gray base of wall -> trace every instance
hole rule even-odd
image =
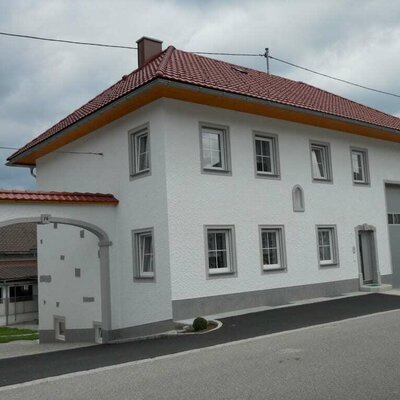
[[[393,275],[391,274],[387,274],[389,275],[381,275],[381,282],[384,284],[393,284]]]
[[[106,341],[139,337],[151,335],[174,329],[175,325],[171,319],[137,326],[108,331],[103,331],[103,340]],[[66,329],[65,342],[87,342],[94,343],[95,337],[94,329]],[[39,343],[48,343],[61,342],[55,339],[55,330],[39,330]]]
[[[198,316],[211,315],[238,310],[257,307],[268,306],[274,306],[287,304],[293,301],[322,297],[333,297],[338,296],[344,293],[354,292],[359,290],[359,279],[346,280],[298,286],[272,289],[206,297],[180,300],[174,300],[172,303],[174,320],[179,320],[193,318]],[[390,279],[391,275],[382,276],[383,283]]]
[[[95,339],[94,329],[87,328],[89,329],[67,329],[65,335],[65,342],[89,342],[93,343]],[[39,343],[46,343],[63,342],[55,339],[55,330],[39,330]]]
[[[112,340],[124,339],[131,338],[139,337],[151,335],[163,332],[174,329],[175,325],[172,319],[170,320],[158,321],[158,322],[141,325],[140,326],[130,327],[114,330],[111,332],[111,336]]]

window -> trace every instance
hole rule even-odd
[[[235,272],[234,244],[233,231],[233,227],[206,227],[206,245],[207,269],[209,275],[231,273]]]
[[[55,337],[57,339],[55,340],[65,341],[66,329],[65,321],[65,317],[62,317],[54,316]]]
[[[277,138],[275,135],[266,135],[259,133],[255,133],[254,136],[255,161],[256,169],[256,173],[258,176],[271,177],[279,177],[278,147]]]
[[[286,267],[285,263],[284,240],[283,227],[260,227],[261,252],[262,264],[262,270],[272,270],[283,269]]]
[[[330,156],[330,149],[328,144],[316,143],[311,143],[311,154],[312,174],[313,180],[318,181],[332,181],[331,165]]]
[[[319,263],[321,266],[328,265],[334,265],[338,263],[337,254],[337,242],[336,231],[335,227],[317,227],[318,245],[318,251]]]
[[[147,230],[134,231],[133,234],[134,262],[135,271],[134,272],[135,278],[154,278],[154,254],[153,233],[153,229],[145,229]]]
[[[14,302],[31,301],[33,300],[33,286],[31,285],[23,285],[19,286],[10,286],[9,289],[9,298],[10,302]]]
[[[133,176],[150,172],[150,142],[149,129],[147,125],[146,125],[129,132],[130,165],[130,175]]]
[[[388,224],[391,225],[400,225],[400,213],[388,213]]]
[[[201,147],[202,169],[206,171],[217,172],[229,172],[230,165],[229,164],[229,155],[228,128],[224,127],[213,127],[201,125]]]
[[[359,149],[351,149],[351,160],[353,180],[354,184],[369,184],[368,164],[367,151]]]

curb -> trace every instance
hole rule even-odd
[[[126,343],[139,341],[150,340],[179,336],[192,335],[201,335],[213,332],[221,328],[223,324],[218,320],[209,320],[207,321],[213,323],[216,325],[214,328],[207,331],[194,332],[190,332],[183,329],[179,330],[173,330],[156,334],[131,338],[118,339],[110,341],[106,343],[111,345],[116,344]]]

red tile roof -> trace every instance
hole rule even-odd
[[[32,278],[37,278],[37,260],[0,260],[0,280],[17,280]]]
[[[8,255],[25,253],[30,254],[35,254],[37,249],[37,223],[18,223],[16,224],[9,225],[0,228],[0,256],[4,254],[8,254]]]
[[[352,120],[400,131],[400,118],[387,114],[301,82],[294,81],[281,77],[194,54],[176,49],[171,46],[142,67],[125,76],[115,84],[78,109],[10,156],[10,160],[68,127],[99,110],[107,105],[155,79],[160,78],[251,97],[276,103],[319,112]]]
[[[71,203],[103,203],[111,205],[117,205],[118,201],[112,194],[92,193],[68,192],[60,192],[30,191],[8,190],[0,189],[0,202],[38,202]]]

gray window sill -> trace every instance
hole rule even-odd
[[[332,184],[333,182],[333,180],[331,179],[323,179],[313,178],[313,183],[319,183]]]
[[[262,268],[262,273],[270,274],[273,273],[286,272],[287,270],[287,268],[286,267],[282,267],[280,268]]]
[[[150,277],[139,276],[135,276],[134,279],[134,281],[143,282],[155,282],[155,278],[154,276]]]
[[[281,176],[278,174],[271,174],[259,172],[257,170],[256,175],[257,178],[273,179],[277,180],[281,179]]]
[[[202,171],[202,173],[207,174],[218,174],[227,175],[231,174],[231,171],[227,169],[219,169],[207,168],[203,168]]]
[[[147,170],[142,171],[132,174],[130,174],[130,180],[134,180],[138,178],[144,177],[152,174],[150,169]]]
[[[216,278],[231,277],[236,277],[237,275],[236,271],[230,271],[226,272],[216,272],[212,273],[208,272],[207,274],[207,278],[210,279]]]
[[[333,262],[335,263],[323,264],[319,264],[319,267],[323,269],[324,268],[331,268],[338,267],[340,266],[338,262]]]
[[[355,186],[368,187],[370,186],[370,182],[359,182],[353,181],[353,185]]]

